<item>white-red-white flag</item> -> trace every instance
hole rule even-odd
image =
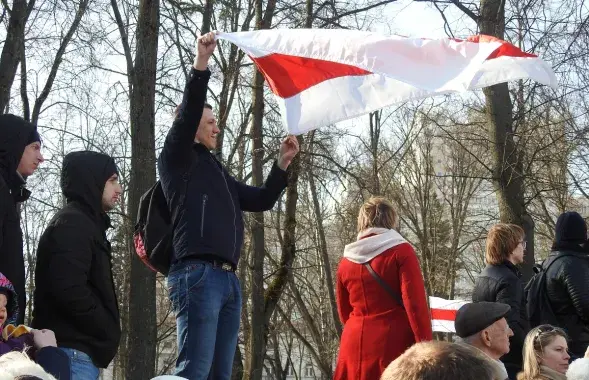
[[[503,82],[521,79],[531,79],[556,89],[557,81],[552,68],[535,55],[524,52],[510,43],[484,35],[471,36],[465,39],[434,39],[387,36],[369,32],[333,29],[275,29],[232,33],[219,33],[218,38],[232,42],[248,54],[263,74],[272,92],[276,95],[285,125],[289,133],[300,134],[316,128],[362,115],[392,104],[442,94],[472,90]]]
[[[459,300],[447,300],[442,298],[430,296],[429,298],[432,324],[432,330],[440,332],[455,332],[455,328],[454,323],[458,309],[468,302]]]

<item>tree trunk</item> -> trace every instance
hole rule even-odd
[[[31,0],[31,3],[27,6],[26,0],[14,0],[12,8],[9,12],[9,19],[6,37],[0,58],[0,114],[4,113],[9,103],[11,89],[13,84],[16,73],[24,48],[24,32],[27,20],[36,0]]]
[[[251,224],[251,230],[252,252],[250,264],[250,273],[251,319],[248,350],[244,373],[244,379],[261,379],[264,355],[263,333],[264,301],[264,265],[265,249],[264,216],[263,212],[252,213]],[[263,182],[263,143],[262,128],[264,107],[263,102],[263,76],[256,70],[253,99],[253,113],[251,133],[252,141],[252,177],[254,186],[261,186]]]
[[[250,264],[250,274],[251,320],[247,355],[244,372],[244,380],[258,380],[262,377],[264,354],[263,322],[264,312],[264,274],[263,270],[265,253],[264,238],[264,212],[252,213],[251,224],[251,236],[252,252]],[[263,130],[262,126],[264,113],[263,86],[264,80],[262,74],[256,69],[254,76],[252,125],[251,129],[252,149],[252,178],[254,186],[261,186],[263,182]],[[256,0],[256,22],[258,29],[262,29],[262,0]]]
[[[341,338],[342,328],[337,309],[336,299],[334,289],[334,284],[327,246],[324,227],[322,223],[322,219],[316,186],[312,169],[312,163],[310,163],[308,170],[309,185],[313,203],[314,213],[319,239],[320,258],[321,258],[326,281],[326,285],[330,303],[331,315],[338,338]],[[313,142],[314,131],[311,132],[310,145],[311,146]],[[312,148],[308,149],[312,152]]]
[[[497,193],[501,222],[518,224],[525,230],[527,245],[525,260],[522,269],[525,281],[531,277],[534,260],[534,222],[526,209],[524,197],[525,190],[522,155],[514,141],[512,105],[507,82],[482,89],[486,100],[486,113],[489,125],[490,138],[493,144],[494,174],[494,183]],[[503,39],[505,28],[505,2],[500,0],[481,0],[479,26],[481,33]]]
[[[243,380],[261,380],[263,372],[263,364],[265,355],[264,310],[264,260],[265,254],[264,235],[264,216],[261,212],[252,214],[251,225],[252,254],[250,264],[251,320],[247,354]],[[253,106],[251,135],[252,143],[252,181],[254,186],[260,186],[264,183],[263,172],[263,161],[264,155],[263,144],[264,90],[264,79],[261,73],[256,69],[254,78],[253,93]],[[268,1],[266,13],[263,14],[262,0],[256,0],[255,4],[256,20],[257,29],[265,29],[269,27],[277,0]]]
[[[134,219],[137,214],[140,196],[151,187],[156,180],[155,165],[155,96],[160,0],[140,0],[137,26],[135,63],[132,77],[132,89],[130,102],[132,150],[129,207],[130,217]],[[128,355],[125,379],[130,380],[141,380],[153,378],[155,372],[157,331],[156,314],[156,290],[155,273],[151,272],[134,254],[131,262],[129,319],[130,319]]]
[[[205,0],[205,3],[203,13],[203,22],[201,30],[201,35],[203,35],[209,32],[210,32],[210,28],[212,15],[213,12],[214,0]]]
[[[231,379],[234,380],[241,380],[244,374],[244,370],[241,350],[238,343],[236,347],[236,352],[234,358],[232,370],[232,374]]]
[[[372,159],[372,169],[371,194],[376,195],[380,195],[380,182],[378,172],[378,158],[380,137],[381,125],[381,119],[382,111],[376,111],[369,114],[370,136],[370,144]]]

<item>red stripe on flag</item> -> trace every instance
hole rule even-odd
[[[346,76],[359,76],[371,74],[370,72],[357,67],[336,62],[324,60],[301,57],[279,54],[271,54],[261,57],[250,57],[255,63],[264,76],[272,92],[283,98],[289,98],[313,86],[325,81],[336,78]]]
[[[431,312],[432,320],[439,320],[454,321],[456,317],[457,311],[458,310],[438,309],[431,309]]]
[[[475,35],[477,36],[472,36],[467,39],[470,42],[481,43],[492,42],[496,42],[501,43],[501,46],[499,47],[492,53],[487,57],[487,60],[505,56],[508,57],[515,57],[526,58],[537,57],[537,55],[531,54],[523,51],[517,47],[510,43],[497,38],[492,36],[484,35]]]

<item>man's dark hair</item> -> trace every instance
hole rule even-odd
[[[174,113],[175,117],[177,117],[180,109],[181,104],[178,104],[175,109]],[[209,108],[207,109],[213,110],[213,108],[209,103],[205,103],[204,106],[204,108]]]
[[[395,379],[414,380],[493,380],[498,379],[497,367],[483,354],[478,353],[475,348],[460,344],[437,341],[417,343],[411,347],[389,365],[382,375],[381,380],[391,380]]]

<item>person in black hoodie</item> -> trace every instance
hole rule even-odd
[[[235,180],[210,151],[216,148],[218,129],[211,107],[205,101],[210,75],[207,65],[216,45],[214,32],[199,37],[197,44],[197,55],[186,86],[183,99],[158,159],[158,168],[164,194],[173,215],[178,215],[174,221],[173,252],[172,264],[167,280],[171,302],[176,315],[178,342],[178,355],[175,374],[192,380],[209,379],[221,380],[230,379],[237,342],[241,312],[241,289],[235,272],[242,247],[244,228],[242,211],[258,212],[271,209],[287,185],[287,168],[299,150],[295,136],[289,136],[282,142],[278,156],[264,185],[260,188],[245,185]]]
[[[546,274],[546,288],[548,297],[552,310],[558,321],[558,326],[564,329],[570,338],[569,350],[573,358],[582,358],[589,345],[589,250],[587,244],[587,226],[585,221],[577,212],[565,212],[559,216],[556,224],[555,237],[550,255],[541,266],[548,268]]]
[[[523,360],[522,355],[524,340],[529,330],[529,326],[525,304],[524,285],[517,265],[523,263],[526,245],[525,237],[523,229],[517,225],[500,223],[491,227],[487,235],[485,260],[487,264],[485,268],[476,280],[472,295],[472,302],[497,302],[509,305],[510,310],[506,317],[509,326],[514,333],[510,338],[510,351],[500,359],[504,364],[510,379],[514,380],[521,369]]]
[[[40,240],[37,255],[33,317],[32,327],[39,329],[50,329],[54,331],[60,348],[69,355],[72,363],[72,380],[94,380],[99,377],[99,368],[106,368],[117,353],[121,333],[119,312],[112,274],[111,257],[111,246],[105,233],[111,225],[106,212],[114,208],[122,190],[118,182],[118,171],[114,161],[109,155],[88,151],[80,151],[67,154],[64,159],[61,177],[61,187],[67,203],[52,219]]]
[[[40,151],[41,147],[41,139],[34,125],[17,116],[9,114],[0,115],[0,270],[12,283],[18,296],[18,308],[21,312],[15,324],[23,324],[26,304],[25,279],[25,267],[23,253],[23,240],[17,208],[17,203],[26,201],[31,194],[25,187],[25,179],[32,174],[44,160]]]

